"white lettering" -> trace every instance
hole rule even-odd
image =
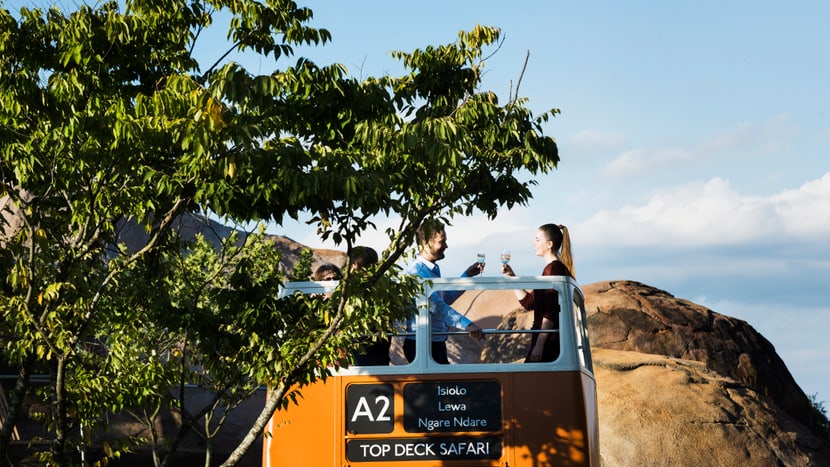
[[[453,426],[458,427],[487,427],[487,419],[476,419],[469,417],[453,417]]]
[[[379,395],[375,400],[376,403],[380,402],[383,405],[378,416],[376,421],[390,421],[391,417],[388,415],[388,411],[391,404],[388,396],[383,395]]]
[[[467,454],[470,455],[485,455],[489,454],[489,444],[485,442],[482,442],[472,442],[468,443]]]
[[[463,387],[456,386],[448,387],[439,385],[437,388],[437,395],[442,396],[467,396],[467,389]]]
[[[394,454],[397,457],[417,457],[434,456],[435,454],[433,447],[433,443],[410,443],[408,444],[396,444]]]
[[[359,417],[367,417],[371,422],[378,421],[391,421],[391,418],[388,412],[391,405],[391,403],[388,396],[380,395],[376,397],[375,402],[376,408],[379,404],[379,412],[376,418],[365,396],[361,396],[356,405],[354,414],[351,419],[351,422],[355,422]]]
[[[456,445],[456,443],[442,443],[442,446],[441,455],[458,455],[458,449]]]
[[[444,427],[449,428],[450,426],[450,420],[437,419],[419,418],[418,421],[418,428],[425,428],[429,431],[432,431],[438,428]]]
[[[464,455],[485,456],[490,454],[489,449],[489,443],[481,441],[473,442],[468,442],[458,441],[460,442],[446,443],[440,443],[439,450],[440,455],[445,456],[459,456]]]
[[[365,397],[361,396],[356,406],[355,411],[352,417],[351,422],[355,422],[359,416],[363,416],[368,417],[370,422],[375,420],[368,403]]]
[[[446,403],[439,401],[438,404],[438,411],[467,411],[467,406],[463,403],[458,404],[452,403]]]
[[[389,453],[391,449],[390,445],[369,444],[361,446],[363,453],[363,457],[371,456],[372,457],[382,457]]]

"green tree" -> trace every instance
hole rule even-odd
[[[359,322],[334,334],[336,310],[319,301],[300,296],[275,301],[282,278],[279,268],[280,252],[260,233],[246,236],[240,243],[235,232],[218,247],[201,236],[182,245],[182,250],[161,256],[148,268],[137,263],[114,288],[109,306],[120,311],[121,319],[102,324],[100,338],[109,351],[94,364],[95,378],[89,378],[79,398],[110,401],[108,406],[96,408],[86,405],[91,412],[127,410],[147,426],[156,465],[169,465],[179,444],[188,433],[198,433],[206,441],[205,465],[211,465],[213,439],[235,408],[266,384],[277,385],[280,378],[302,384],[310,381],[315,370],[339,364],[340,350],[352,347],[356,334],[368,332]],[[174,437],[162,441],[154,431],[158,418],[168,411],[174,411],[182,421],[182,427]],[[213,397],[198,406],[190,394],[207,389]],[[389,299],[374,306],[401,308],[399,297],[390,294]],[[109,391],[107,399],[96,396]],[[147,290],[134,284],[149,284]],[[164,293],[151,293],[154,288]]]
[[[294,281],[302,281],[309,280],[312,274],[313,252],[310,248],[303,248],[300,252],[297,260],[293,266],[291,274],[287,279]]]
[[[47,371],[51,381],[42,396],[51,404],[46,418],[53,437],[49,459],[58,466],[70,463],[69,452],[84,441],[77,430],[82,423],[87,433],[100,425],[101,411],[133,410],[151,421],[156,407],[173,407],[183,413],[183,433],[213,413],[210,408],[188,412],[183,395],[169,394],[177,386],[196,383],[215,390],[218,403],[230,408],[259,384],[271,388],[264,410],[226,463],[236,463],[255,440],[274,411],[290,402],[300,387],[339,363],[339,350],[353,348],[358,337],[373,330],[390,330],[418,286],[395,266],[411,243],[415,228],[426,218],[484,213],[494,218],[500,208],[527,202],[533,181],[521,181],[520,173],[539,176],[553,169],[559,160],[555,141],[543,134],[542,125],[556,110],[534,117],[523,99],[512,96],[502,105],[494,93],[480,90],[484,49],[499,43],[499,29],[479,26],[460,34],[454,43],[394,54],[406,66],[406,74],[356,80],[340,64],[321,68],[303,57],[286,64],[296,44],[323,44],[331,38],[327,31],[308,26],[313,13],[289,0],[135,1],[83,5],[71,12],[22,8],[17,16],[0,9],[0,206],[4,211],[0,262],[5,280],[0,286],[2,357],[20,371],[0,434],[0,458],[7,461],[9,440],[33,371]],[[331,298],[323,303],[300,295],[276,301],[281,276],[266,242],[256,234],[209,251],[204,239],[190,245],[176,233],[183,216],[211,213],[234,220],[277,222],[309,212],[321,238],[334,240],[347,251],[379,215],[400,219],[399,228],[391,230],[381,264],[365,273],[349,272]],[[200,38],[214,31],[220,14],[229,16],[228,46],[204,67],[192,54]],[[274,70],[256,76],[228,58],[239,52],[261,54]],[[147,237],[128,249],[123,234],[128,225],[141,226]]]
[[[809,396],[811,404],[812,412],[812,424],[810,427],[811,430],[825,445],[830,446],[830,420],[827,416],[827,412],[824,401],[818,401],[818,394],[813,394]]]

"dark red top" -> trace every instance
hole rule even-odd
[[[534,311],[534,315],[532,329],[541,329],[542,319],[546,318],[554,322],[553,329],[559,329],[559,316],[560,308],[557,291],[553,289],[535,289],[526,295],[520,302],[524,309]],[[555,260],[545,266],[542,273],[543,276],[567,276],[572,277],[566,266],[560,260]],[[542,361],[554,361],[558,355],[559,339],[558,333],[554,338],[547,339],[545,343],[545,349]],[[528,354],[529,355],[536,343],[539,334],[533,334],[530,347]]]
[[[560,310],[558,299],[558,291],[551,289],[538,289],[532,291],[523,298],[520,303],[525,309],[534,311],[533,329],[540,329],[543,317],[555,322],[554,328],[558,328],[559,319],[558,314]],[[542,273],[543,276],[572,276],[566,267],[560,260],[555,260],[545,266]]]

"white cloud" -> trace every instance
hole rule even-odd
[[[699,246],[726,245],[764,241],[772,245],[781,243],[785,236],[800,238],[820,238],[830,233],[830,172],[820,178],[807,182],[798,188],[785,191],[766,197],[744,195],[733,189],[728,181],[717,177],[704,182],[695,182],[653,193],[649,199],[640,205],[626,205],[616,211],[605,210],[598,212],[585,222],[576,226],[574,230],[582,241],[589,244],[676,246]]]
[[[607,178],[614,179],[625,178],[650,173],[657,169],[669,167],[676,168],[695,162],[697,156],[695,152],[686,149],[674,147],[664,147],[653,150],[629,150],[622,153],[602,170],[602,175]]]
[[[828,233],[828,225],[830,225],[830,171],[821,178],[808,182],[797,189],[785,191],[770,198],[770,202],[774,205],[780,219],[782,228],[795,236],[815,236]]]
[[[594,129],[586,129],[575,134],[569,138],[566,144],[569,148],[576,152],[588,154],[607,151],[615,150],[623,146],[626,141],[624,135],[620,133],[614,133],[604,132]]]
[[[775,116],[765,121],[756,124],[744,122],[740,123],[733,128],[726,130],[703,141],[699,148],[700,154],[707,154],[728,152],[733,153],[737,152],[742,153],[748,152],[755,154],[761,151],[772,151],[779,150],[783,140],[793,135],[794,131],[789,125],[792,116],[788,113],[784,113]]]
[[[622,152],[600,171],[606,179],[616,180],[647,175],[663,169],[675,170],[709,164],[715,160],[722,164],[724,160],[739,160],[749,157],[756,158],[760,155],[770,155],[778,153],[788,146],[787,139],[795,132],[789,125],[791,115],[784,113],[759,123],[750,123],[742,122],[731,128],[704,139],[698,143],[686,146],[682,145],[667,145],[646,149],[630,149]]]

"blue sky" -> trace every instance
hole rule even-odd
[[[458,31],[482,24],[500,27],[505,37],[503,47],[487,62],[484,86],[505,98],[516,83],[527,51],[531,56],[519,90],[537,114],[554,107],[563,111],[544,128],[560,144],[560,168],[539,181],[529,206],[502,212],[494,222],[481,216],[459,219],[448,229],[449,249],[441,270],[461,272],[480,249],[486,252],[496,275],[499,251],[510,247],[515,269],[525,275],[537,275],[544,265],[531,249],[536,227],[545,222],[565,223],[571,230],[579,282],[626,279],[639,281],[750,323],[771,341],[804,391],[830,401],[830,340],[825,337],[830,318],[830,242],[830,163],[826,154],[830,139],[830,61],[825,59],[830,48],[830,2],[590,2],[528,1],[510,3],[490,1],[342,2],[328,0],[311,3],[315,25],[331,30],[334,39],[325,47],[303,52],[320,64],[342,62],[355,77],[400,72],[400,66],[387,54],[391,50],[410,50],[454,41]],[[308,227],[294,224],[272,229],[310,246],[322,246]],[[365,243],[383,249],[382,235],[365,237]],[[269,65],[250,62],[251,71],[266,71]]]
[[[321,65],[340,62],[356,77],[400,73],[401,66],[387,54],[392,50],[408,50],[455,41],[458,32],[480,24],[501,27],[505,41],[500,50],[487,61],[484,87],[506,98],[518,79],[527,52],[531,56],[519,90],[537,114],[555,107],[563,112],[545,126],[545,133],[557,138],[561,159],[559,169],[539,181],[529,206],[502,212],[493,222],[480,215],[458,220],[448,228],[449,249],[441,267],[445,275],[464,269],[481,249],[492,263],[486,274],[497,274],[497,258],[502,248],[512,249],[514,268],[522,275],[537,275],[545,265],[532,252],[536,226],[549,222],[568,224],[573,238],[577,277],[582,284],[606,280],[636,280],[748,322],[771,341],[804,391],[830,403],[830,340],[826,337],[830,316],[830,164],[826,149],[830,144],[830,27],[830,1],[804,1],[570,2],[558,1],[344,1],[322,0],[309,3],[315,14],[312,25],[330,29],[334,40],[323,47],[298,51]],[[270,229],[313,247],[322,246],[310,228],[299,222]],[[196,49],[202,63],[213,63],[224,37],[218,30]],[[242,55],[235,58],[254,73],[266,73],[285,63]],[[383,234],[367,235],[362,242],[383,250]],[[47,1],[6,3],[13,11],[21,4],[48,5]]]

